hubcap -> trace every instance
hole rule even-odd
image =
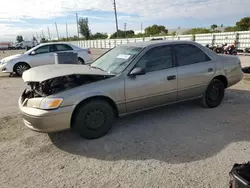
[[[100,129],[98,128],[102,127],[106,120],[106,116],[101,110],[97,109],[90,111],[85,117],[84,122],[87,128],[93,130]]]
[[[17,70],[17,73],[21,75],[22,75],[23,72],[28,69],[28,67],[24,65],[19,65],[16,70]]]
[[[218,99],[220,95],[220,90],[218,86],[214,85],[213,84],[212,88],[211,88],[208,96],[209,100],[214,101],[218,100]]]

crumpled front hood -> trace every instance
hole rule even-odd
[[[54,64],[52,65],[47,65],[35,67],[28,70],[23,73],[22,77],[25,83],[26,82],[40,82],[53,78],[70,75],[76,74],[83,75],[98,75],[109,76],[113,76],[115,75],[98,69],[92,68],[90,66],[86,65],[82,65],[62,64]]]
[[[6,62],[10,61],[14,59],[16,59],[24,55],[22,54],[17,54],[15,55],[9,56],[2,59],[1,62]]]

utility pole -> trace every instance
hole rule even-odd
[[[67,42],[68,40],[68,27],[66,22],[66,32]]]
[[[116,25],[117,35],[117,39],[118,37],[118,27],[117,14],[116,5],[116,1],[114,0],[114,5],[115,17]]]
[[[76,12],[76,18],[77,30],[77,34],[79,40],[79,24],[78,20],[79,22],[78,18],[78,14]]]
[[[44,39],[45,37],[43,30],[42,29],[42,35]]]
[[[57,37],[59,41],[59,35],[57,25],[56,21],[55,24],[56,29],[57,33]]]
[[[39,41],[39,37],[37,32],[36,31],[36,36],[38,41]]]
[[[49,26],[48,28],[47,26],[49,39],[51,42],[51,38]]]
[[[141,33],[143,33],[143,23],[141,23]]]
[[[125,38],[127,38],[126,35],[126,23],[124,23],[124,28],[125,34]]]

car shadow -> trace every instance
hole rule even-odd
[[[231,143],[241,141],[250,141],[250,128],[249,117],[250,91],[231,89],[227,89],[224,101],[219,107],[212,109],[203,108],[195,102],[191,101],[159,108],[139,113],[120,119],[109,134],[99,139],[93,140],[87,140],[82,138],[76,134],[69,131],[49,134],[50,139],[57,148],[72,154],[109,161],[122,160],[142,160],[153,159],[175,164],[205,159],[215,155],[226,147]]]

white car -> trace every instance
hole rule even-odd
[[[5,58],[0,61],[0,71],[4,72],[5,73],[15,73],[20,76],[24,71],[30,69],[28,68],[44,65],[51,64],[55,64],[55,57],[54,53],[65,51],[63,52],[73,52],[78,54],[78,63],[81,64],[86,64],[91,63],[93,59],[92,58],[90,50],[87,48],[81,48],[71,44],[65,43],[45,43],[37,46],[29,50],[22,54],[19,54],[11,56]]]

